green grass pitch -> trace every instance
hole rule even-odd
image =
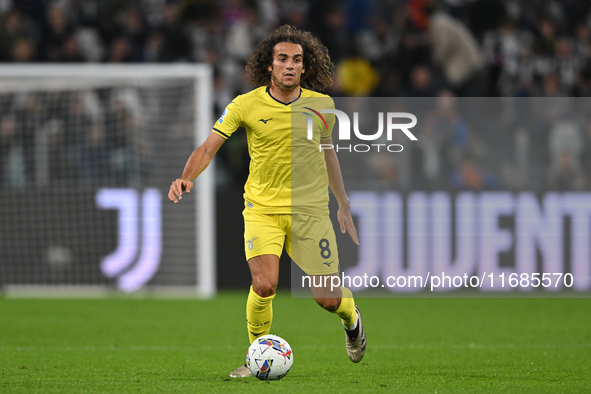
[[[294,366],[282,381],[264,382],[254,378],[230,379],[228,373],[242,363],[248,345],[245,327],[245,292],[222,293],[213,300],[181,300],[116,298],[96,299],[0,299],[0,393],[198,393],[221,392],[259,393],[272,392],[331,393],[451,393],[455,392],[558,393],[587,393],[591,391],[591,299],[358,299],[368,336],[368,348],[364,361],[353,365],[346,356],[343,331],[337,318],[321,309],[311,299],[292,299],[287,292],[275,297],[272,333],[284,337],[294,349]]]

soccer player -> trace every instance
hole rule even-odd
[[[317,144],[306,139],[304,130],[293,139],[292,118],[296,104],[310,100],[320,100],[335,108],[332,99],[310,89],[323,89],[331,85],[334,67],[325,47],[310,33],[286,25],[280,27],[258,45],[246,67],[251,81],[257,88],[246,94],[236,97],[225,109],[205,142],[192,153],[187,162],[181,177],[172,183],[168,196],[172,202],[177,203],[182,199],[183,191],[190,192],[195,178],[205,170],[222,144],[240,125],[246,129],[250,158],[250,170],[244,193],[245,252],[252,277],[252,283],[246,305],[247,325],[250,342],[270,331],[273,316],[272,303],[278,282],[279,258],[285,245],[287,252],[306,274],[317,279],[338,275],[339,265],[335,236],[328,210],[328,186],[333,191],[339,206],[338,219],[342,233],[347,231],[357,245],[358,239],[336,154],[333,149],[320,151],[318,143],[333,144],[330,133],[335,122],[334,116],[326,116],[325,127],[317,137]],[[349,289],[342,287],[330,288],[330,279],[325,287],[311,287],[315,300],[322,308],[339,316],[345,328],[347,353],[352,362],[360,362],[366,352],[366,338],[360,314]],[[248,367],[244,365],[231,372],[230,377],[251,377]],[[293,182],[300,182],[302,203],[296,207]],[[313,146],[301,154],[292,147],[296,140],[299,145]],[[298,178],[293,176],[294,165],[300,163]]]

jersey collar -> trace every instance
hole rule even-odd
[[[277,102],[285,106],[291,105],[291,104],[295,102],[300,98],[302,94],[302,90],[300,86],[300,93],[296,99],[289,103],[285,103],[277,99],[271,95],[269,86],[267,86],[266,91],[269,97],[271,98]]]

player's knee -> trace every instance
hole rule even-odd
[[[264,281],[257,281],[253,282],[253,289],[256,294],[261,297],[268,297],[274,295],[276,291],[276,287],[277,285],[273,283]]]
[[[340,305],[341,299],[339,298],[315,298],[315,300],[319,306],[326,310],[331,312],[335,312],[338,308]]]

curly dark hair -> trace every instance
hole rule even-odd
[[[261,41],[253,53],[246,66],[250,83],[256,86],[265,86],[271,84],[271,72],[267,69],[273,62],[274,49],[277,44],[284,42],[298,44],[303,48],[303,64],[306,72],[302,75],[300,85],[306,89],[323,90],[332,85],[334,73],[334,65],[331,60],[326,47],[320,43],[318,39],[309,32],[303,31],[289,25],[283,25],[275,30],[272,34]]]

